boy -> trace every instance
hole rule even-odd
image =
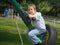
[[[42,41],[36,36],[46,32],[46,29],[44,20],[42,16],[41,17],[41,13],[36,11],[36,6],[33,4],[29,4],[28,7],[28,13],[29,17],[32,21],[33,25],[34,25],[35,29],[34,29],[30,31],[31,30],[26,30],[25,33],[26,37],[35,45],[42,45],[43,41]]]
[[[9,12],[7,7],[4,11],[5,18],[6,17],[8,17],[8,12]]]

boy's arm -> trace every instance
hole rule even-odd
[[[33,20],[34,22],[36,20],[35,15],[33,15],[29,14],[29,18]]]
[[[35,15],[29,14],[29,18],[31,19],[35,17]]]
[[[29,18],[33,20],[34,21],[39,21],[41,17],[41,13],[36,13],[38,14],[34,15],[29,14]]]
[[[29,14],[29,18],[33,20],[34,21],[38,20],[38,18],[34,15]]]

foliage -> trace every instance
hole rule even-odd
[[[37,10],[38,11],[39,11],[43,12],[44,16],[45,14],[48,15],[56,16],[60,17],[60,13],[59,15],[60,11],[60,0],[17,0],[18,3],[20,3],[24,10],[27,10],[27,7],[28,3],[32,3],[36,4]],[[9,1],[8,3],[9,0],[4,0],[8,5]],[[1,0],[1,1],[2,1],[3,0]]]
[[[49,1],[44,1],[46,2],[42,1],[38,6],[38,10],[44,13],[49,12],[50,11],[52,7],[50,3],[47,2]]]
[[[27,7],[28,3],[26,3],[26,0],[22,1],[20,2],[22,3],[20,3],[24,10],[27,10]]]

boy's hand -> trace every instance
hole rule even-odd
[[[31,14],[29,14],[29,18],[34,18],[35,16]]]

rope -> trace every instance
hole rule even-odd
[[[16,25],[19,35],[19,37],[21,41],[21,45],[23,45],[23,41],[20,30],[18,26],[17,20],[15,20],[13,21],[17,24]]]

